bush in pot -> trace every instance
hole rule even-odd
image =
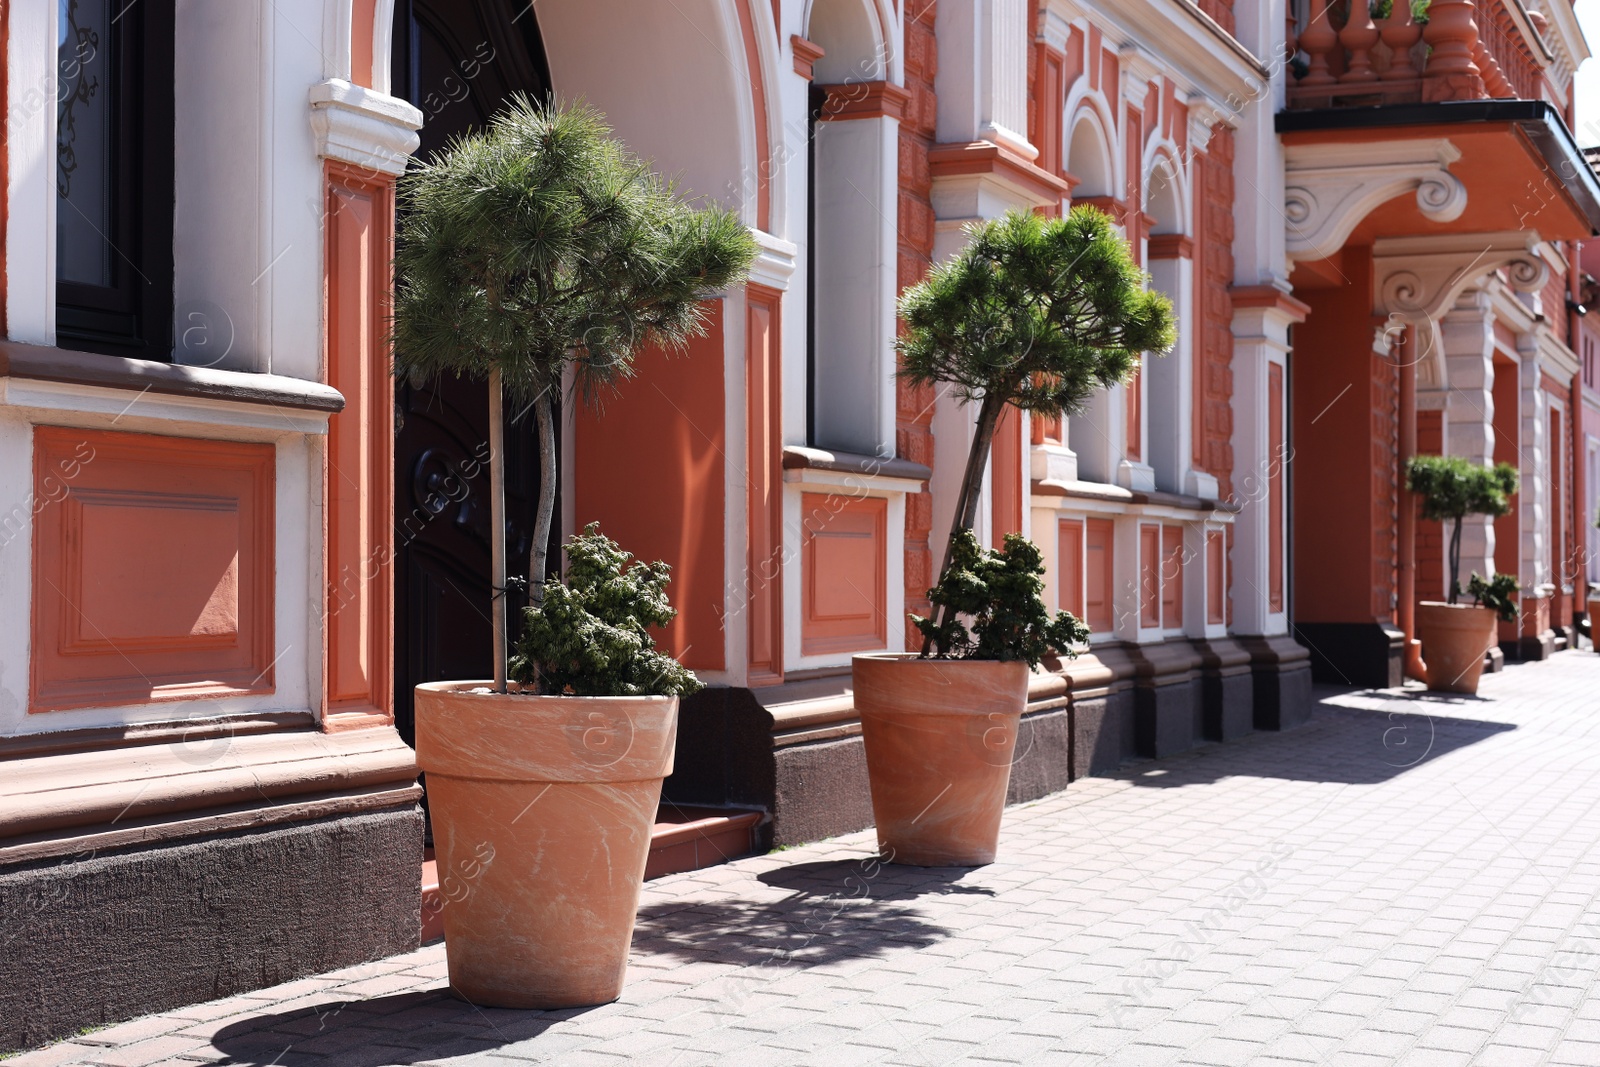
[[[1421,498],[1423,519],[1451,523],[1447,560],[1449,591],[1447,602],[1425,601],[1417,606],[1416,621],[1430,690],[1475,694],[1484,665],[1485,656],[1497,641],[1497,620],[1512,621],[1518,612],[1512,599],[1517,583],[1514,575],[1503,574],[1484,577],[1472,572],[1467,591],[1474,604],[1461,604],[1460,562],[1462,526],[1465,516],[1475,514],[1499,517],[1507,514],[1519,481],[1516,469],[1508,464],[1484,465],[1459,457],[1416,455],[1407,464],[1406,487]]]
[[[592,528],[569,543],[570,583],[548,580],[546,553],[556,500],[555,396],[569,374],[586,400],[630,375],[633,353],[643,344],[679,345],[703,330],[702,301],[743,276],[756,251],[748,231],[726,210],[696,210],[617,143],[596,111],[540,106],[519,97],[482,132],[467,136],[402,179],[392,338],[397,372],[419,378],[446,372],[486,380],[490,407],[493,680],[426,683],[416,691],[418,764],[426,774],[440,870],[472,872],[443,915],[452,988],[473,1002],[512,1007],[569,1007],[608,1002],[619,995],[662,777],[671,771],[678,697],[699,685],[690,673],[654,649],[647,628],[670,620],[664,564],[627,566],[628,556]],[[520,684],[508,687],[502,404],[507,397],[537,419],[542,470],[525,631],[512,669]]]
[[[897,345],[903,377],[921,385],[952,385],[955,397],[977,406],[976,423],[944,563],[930,598],[937,609],[932,619],[913,618],[925,640],[920,654],[870,654],[853,657],[854,700],[861,718],[880,848],[894,861],[925,865],[979,865],[993,860],[1019,720],[1025,706],[1029,673],[1050,649],[1068,654],[1089,635],[1086,626],[1065,613],[1052,619],[1043,602],[1043,568],[1038,548],[1014,533],[998,551],[985,551],[972,533],[996,425],[1007,404],[1046,417],[1078,412],[1095,390],[1127,380],[1143,352],[1166,352],[1174,342],[1170,302],[1149,290],[1109,216],[1081,206],[1059,220],[1019,211],[969,228],[967,247],[901,296],[903,330]]]

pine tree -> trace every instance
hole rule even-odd
[[[487,381],[490,406],[495,662],[496,688],[506,690],[502,395],[533,411],[540,432],[540,494],[530,562],[531,602],[542,597],[557,481],[554,400],[570,367],[583,400],[591,402],[633,374],[632,358],[647,343],[679,349],[706,329],[705,300],[743,278],[756,253],[755,241],[734,213],[718,208],[696,208],[613,138],[603,116],[588,107],[546,106],[518,96],[481,131],[459,138],[435,159],[412,170],[398,185],[400,220],[392,333],[397,372],[419,380],[447,372]]]
[[[1095,390],[1127,381],[1144,353],[1166,354],[1175,340],[1171,301],[1146,287],[1147,280],[1108,215],[1083,205],[1064,218],[1049,219],[1035,213],[1015,212],[969,228],[967,247],[903,294],[899,308],[905,327],[898,344],[902,376],[920,385],[951,384],[958,399],[978,405],[976,432],[971,445],[940,580],[942,586],[956,560],[959,534],[972,531],[996,425],[1007,404],[1044,418],[1079,413]],[[924,656],[934,645],[933,633],[947,633],[954,612],[949,602],[939,603],[938,622],[925,629]]]

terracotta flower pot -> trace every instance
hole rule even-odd
[[[452,990],[473,1003],[516,1008],[554,1008],[596,1005],[616,1000],[621,990],[662,780],[672,770],[678,706],[677,697],[553,697],[469,692],[487,682],[439,682],[416,687],[417,764],[425,772],[441,887],[447,959]]]
[[[1496,644],[1498,631],[1496,611],[1486,607],[1423,601],[1417,606],[1415,619],[1427,672],[1428,685],[1431,690],[1472,694],[1476,693],[1486,654]]]
[[[873,654],[853,657],[854,702],[861,719],[878,840],[884,855],[894,862],[923,866],[978,866],[994,861],[1020,717],[1026,703],[1030,668],[1022,661],[922,660],[913,655]]]

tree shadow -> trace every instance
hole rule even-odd
[[[993,895],[993,889],[958,883],[973,872],[968,868],[918,868],[884,863],[872,856],[857,860],[816,861],[790,865],[758,875],[759,882],[790,894],[777,901],[733,900],[691,903],[667,902],[645,905],[639,912],[635,935],[635,950],[734,967],[764,966],[779,962],[789,966],[812,967],[848,960],[876,957],[904,949],[928,947],[953,932],[925,918],[911,903],[925,896],[957,894]]]
[[[499,1009],[472,1005],[443,988],[347,1001],[330,1000],[324,1004],[251,1017],[217,1031],[211,1044],[233,1063],[274,1067],[388,1067],[480,1052],[536,1037],[557,1023],[592,1009],[545,1011]]]
[[[1484,700],[1475,696],[1409,691],[1402,694],[1374,691],[1318,689],[1319,701],[1309,723],[1282,733],[1263,731],[1228,743],[1210,745],[1170,757],[1123,766],[1115,776],[1142,787],[1171,788],[1210,783],[1229,777],[1251,777],[1345,784],[1381,784],[1410,770],[1516,728],[1515,724],[1464,717],[1460,712]],[[1330,702],[1329,697],[1365,699],[1370,692],[1371,708]]]

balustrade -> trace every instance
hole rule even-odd
[[[1304,0],[1289,28],[1289,46],[1303,59],[1288,92],[1290,107],[1318,107],[1503,98],[1541,98],[1544,72],[1529,40],[1510,9],[1518,0],[1437,0],[1414,4],[1409,0]]]

